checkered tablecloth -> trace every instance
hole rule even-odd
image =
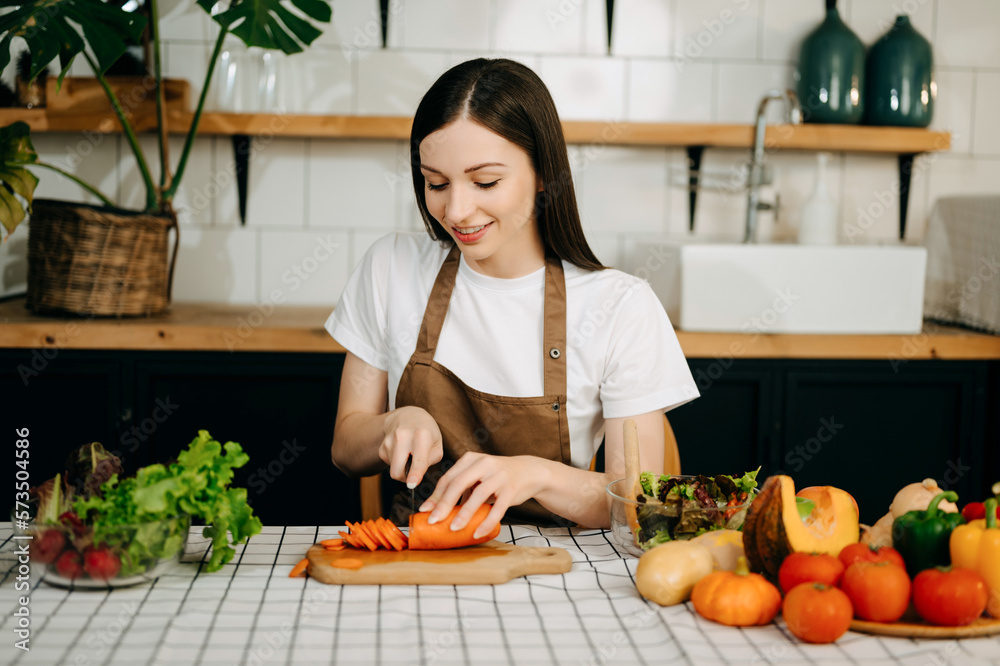
[[[574,567],[567,574],[529,576],[496,586],[329,586],[307,578],[289,579],[288,572],[313,542],[336,535],[339,527],[268,527],[239,550],[233,561],[215,574],[202,572],[207,540],[193,535],[181,565],[149,584],[109,591],[68,590],[33,581],[28,592],[15,590],[17,571],[9,522],[0,526],[0,664],[50,664],[91,666],[99,664],[512,664],[626,664],[631,666],[673,663],[704,664],[961,664],[965,666],[1000,663],[1000,637],[953,640],[915,640],[872,636],[850,632],[832,645],[806,645],[793,638],[780,619],[770,626],[741,629],[725,627],[703,619],[687,604],[664,608],[644,601],[636,592],[633,577],[638,560],[616,549],[606,531],[504,527],[500,539],[522,545],[563,547],[571,553]],[[14,648],[18,596],[29,595],[30,652]]]

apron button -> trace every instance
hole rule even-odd
[[[556,348],[552,348],[549,352],[550,357],[554,359],[558,359],[561,355],[560,349]]]
[[[558,412],[560,408],[560,405],[557,401],[556,403],[553,403],[552,407],[553,411],[554,411]]]

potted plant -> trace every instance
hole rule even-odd
[[[85,58],[116,116],[135,159],[146,193],[142,211],[116,209],[111,200],[76,176],[40,161],[31,144],[28,126],[21,121],[0,129],[0,220],[9,233],[31,213],[28,249],[28,307],[37,312],[65,312],[94,315],[146,315],[160,312],[169,305],[173,266],[179,241],[175,237],[173,255],[168,262],[169,232],[178,228],[172,201],[183,178],[218,60],[227,36],[232,33],[247,45],[291,53],[303,52],[321,33],[313,22],[330,22],[332,11],[329,0],[201,0],[196,2],[220,27],[180,156],[173,167],[169,155],[157,0],[146,0],[148,17],[99,0],[27,0],[0,17],[0,70],[9,64],[12,38],[22,37],[32,58],[31,78],[36,77],[58,58],[60,86],[76,56]],[[155,180],[153,164],[141,148],[134,123],[106,78],[106,72],[130,47],[144,40],[147,44],[148,78],[155,101],[159,175]],[[33,199],[37,178],[28,168],[41,167],[59,171],[101,199],[103,206]]]

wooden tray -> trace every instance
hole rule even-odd
[[[307,552],[309,576],[323,583],[340,585],[351,584],[397,584],[450,585],[471,584],[482,585],[503,583],[521,576],[536,574],[561,574],[570,570],[573,562],[569,552],[562,548],[517,546],[493,540],[483,544],[450,550],[436,550],[370,551],[348,548],[338,551],[328,551],[321,545],[313,545]],[[345,558],[359,559],[365,564],[357,569],[347,569],[331,566],[331,562]]]
[[[850,626],[851,630],[865,633],[901,637],[924,638],[958,638],[987,636],[1000,633],[1000,618],[980,618],[971,624],[957,627],[938,626],[920,622],[909,622],[881,623],[854,619]]]

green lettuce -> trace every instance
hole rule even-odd
[[[247,503],[245,488],[229,488],[234,475],[233,470],[247,464],[249,457],[236,442],[216,442],[206,430],[200,430],[198,435],[178,457],[177,461],[168,465],[154,464],[139,469],[134,477],[119,480],[117,473],[101,486],[101,494],[74,502],[74,508],[83,521],[94,526],[94,542],[109,541],[117,526],[145,524],[128,542],[122,560],[124,576],[130,564],[174,554],[182,544],[187,528],[182,521],[175,522],[170,530],[148,524],[185,515],[204,520],[203,535],[212,539],[212,552],[205,571],[217,571],[236,554],[229,543],[238,544],[261,531],[261,523]]]

